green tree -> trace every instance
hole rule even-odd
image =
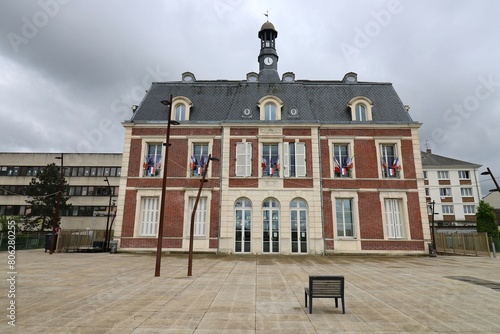
[[[476,226],[477,232],[487,232],[489,237],[496,239],[499,237],[499,232],[495,214],[493,207],[487,203],[485,201],[481,200],[478,207],[476,214],[477,225]]]
[[[30,198],[26,201],[31,207],[31,211],[26,217],[25,227],[29,230],[39,230],[52,229],[54,221],[54,215],[57,203],[59,200],[59,217],[57,224],[60,222],[60,214],[72,207],[67,202],[71,196],[66,195],[69,189],[69,186],[64,177],[60,175],[60,168],[53,163],[46,166],[43,171],[39,172],[37,177],[33,178],[26,189],[26,195]],[[61,176],[61,194],[58,195],[60,187],[60,180]]]

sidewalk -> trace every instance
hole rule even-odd
[[[0,308],[4,313],[0,327],[1,333],[248,333],[492,333],[500,333],[500,286],[471,284],[472,278],[500,283],[500,259],[484,257],[463,257],[439,256],[435,258],[423,257],[313,256],[194,255],[193,276],[187,277],[187,254],[162,256],[161,277],[154,277],[155,265],[155,254],[59,253],[50,255],[41,249],[16,252],[16,327],[8,326],[8,287],[6,279],[1,280]],[[346,314],[342,314],[331,299],[314,299],[313,314],[309,314],[304,306],[304,290],[310,274],[344,275],[346,280]],[[7,278],[7,256],[4,251],[4,274]],[[453,279],[448,276],[465,277],[469,282]]]

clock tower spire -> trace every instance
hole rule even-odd
[[[268,81],[269,82],[275,82],[280,80],[279,75],[277,71],[277,67],[278,57],[275,46],[275,41],[277,37],[278,33],[275,29],[274,25],[271,22],[267,21],[262,26],[258,34],[261,41],[261,46],[260,53],[258,57],[259,67],[259,81],[262,82]]]

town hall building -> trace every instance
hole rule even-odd
[[[163,251],[186,252],[189,247],[191,215],[209,156],[220,160],[210,162],[196,210],[193,235],[195,252],[266,254],[395,253],[423,254],[430,239],[418,131],[421,124],[413,120],[391,84],[358,81],[357,73],[350,72],[338,81],[297,80],[292,72],[278,73],[277,31],[270,21],[263,24],[257,36],[260,40],[259,71],[249,73],[240,81],[216,80],[211,81],[199,80],[193,73],[184,72],[180,81],[153,83],[130,120],[124,122],[125,138],[115,233],[121,250],[156,250],[162,200],[164,205]],[[167,164],[165,160],[168,106],[161,104],[172,96],[171,120],[179,124],[170,126]],[[162,199],[162,184],[165,171],[167,175],[165,195]]]

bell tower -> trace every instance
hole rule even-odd
[[[272,82],[280,81],[278,72],[277,71],[277,67],[278,57],[275,46],[275,41],[277,37],[278,33],[275,29],[274,25],[271,22],[267,21],[262,26],[258,34],[259,39],[260,37],[261,44],[260,53],[258,57],[259,67],[259,82],[265,81]]]

